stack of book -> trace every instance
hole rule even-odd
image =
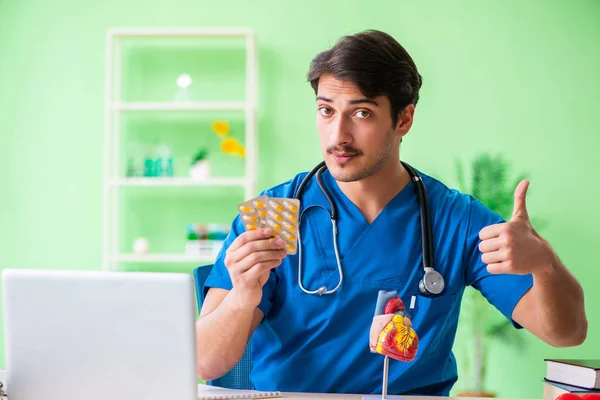
[[[544,400],[554,400],[560,395],[566,393],[571,393],[580,396],[591,393],[600,393],[600,360],[551,359],[545,359],[547,366],[546,376],[544,382],[544,392],[543,396]]]

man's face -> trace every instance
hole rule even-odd
[[[373,98],[366,98],[354,84],[349,82],[338,79],[330,75],[323,75],[319,81],[317,99],[317,126],[324,159],[330,172],[335,179],[342,182],[350,182],[364,179],[378,172],[395,157],[397,162],[398,149],[400,138],[407,132],[400,128],[402,120],[400,117],[396,126],[392,125],[390,102],[386,96],[380,96]]]

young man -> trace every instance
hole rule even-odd
[[[208,290],[197,326],[198,372],[203,379],[214,379],[226,373],[239,361],[252,335],[254,369],[251,378],[257,389],[302,392],[381,393],[383,358],[369,351],[369,330],[379,290],[396,290],[407,305],[415,295],[411,324],[420,338],[417,357],[411,362],[390,361],[388,394],[447,395],[457,378],[456,362],[451,351],[456,331],[460,304],[465,286],[474,286],[518,328],[523,327],[553,346],[577,346],[586,338],[587,326],[582,289],[546,241],[530,225],[525,202],[528,181],[516,187],[513,216],[506,222],[471,197],[450,189],[421,172],[430,208],[434,266],[444,279],[444,290],[437,296],[426,296],[418,287],[424,275],[419,202],[407,169],[399,160],[400,143],[411,127],[422,79],[410,55],[389,35],[373,30],[342,38],[333,48],[316,56],[307,75],[316,94],[317,126],[327,170],[321,175],[323,187],[330,195],[338,211],[336,244],[329,215],[330,205],[314,176],[309,180],[301,196],[301,255],[286,256],[282,243],[272,238],[269,230],[246,231],[238,217],[205,285]],[[293,197],[306,172],[264,193],[272,197]],[[323,286],[322,295],[306,294]]]

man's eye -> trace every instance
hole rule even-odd
[[[355,114],[360,118],[367,118],[371,116],[371,113],[365,110],[360,110]]]
[[[319,113],[324,116],[328,116],[331,115],[332,111],[332,110],[326,107],[320,107],[319,109]]]

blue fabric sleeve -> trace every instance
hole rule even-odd
[[[533,275],[491,274],[487,271],[487,265],[481,260],[482,254],[479,248],[479,231],[489,225],[505,222],[501,216],[486,207],[476,199],[471,198],[470,204],[469,219],[465,248],[466,286],[469,285],[480,291],[485,298],[519,329],[523,328],[512,319],[512,314],[516,305],[522,297],[533,285]]]
[[[204,294],[205,296],[210,287],[232,290],[232,282],[228,271],[224,263],[227,249],[236,238],[245,231],[243,224],[239,215],[237,215],[233,222],[229,233],[224,242],[223,246],[217,256],[213,267],[204,285]],[[272,305],[272,298],[274,294],[276,281],[275,273],[271,271],[269,279],[263,287],[263,295],[260,303],[258,307],[263,313],[266,317]]]

